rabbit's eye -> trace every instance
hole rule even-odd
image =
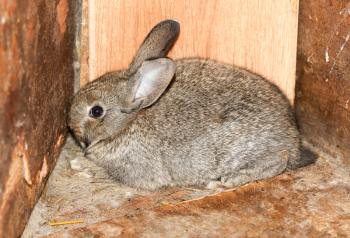
[[[104,111],[102,107],[97,105],[97,106],[92,107],[89,113],[89,116],[93,118],[98,118],[102,116]]]

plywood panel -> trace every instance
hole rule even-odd
[[[88,25],[89,27],[88,21],[89,23],[88,14],[88,8],[89,0],[82,0],[81,5],[82,3],[82,13],[81,11],[82,17],[80,31],[80,47],[78,47],[79,51],[80,61],[80,85],[78,81],[77,84],[75,88],[75,92],[79,90],[79,86],[85,84],[89,81],[89,29]]]
[[[175,58],[196,56],[213,59],[247,68],[266,77],[279,85],[292,101],[294,94],[297,31],[298,0],[256,0],[252,1],[242,0],[156,0],[152,1],[144,0],[131,1],[125,0],[89,0],[89,81],[106,72],[127,67],[138,47],[150,29],[161,20],[169,18],[177,20],[181,25],[181,34],[169,56]]]

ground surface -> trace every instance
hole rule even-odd
[[[79,150],[68,141],[63,151],[56,167],[49,180],[46,190],[36,206],[22,238],[43,236],[56,237],[349,237],[350,231],[350,165],[346,165],[336,159],[319,158],[316,164],[291,172],[285,173],[272,179],[253,183],[234,189],[223,191],[215,190],[171,189],[158,192],[151,192],[139,191],[119,185],[110,180],[103,171],[87,161],[82,164],[77,162],[82,156]],[[77,224],[57,225],[50,224],[50,222],[75,221],[82,222]]]

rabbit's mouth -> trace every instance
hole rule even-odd
[[[102,142],[104,141],[99,139],[97,140],[91,141],[88,139],[84,140],[83,140],[81,144],[84,144],[84,146],[82,146],[82,150],[84,154],[84,156],[88,156],[93,150],[94,152],[94,149],[98,148],[101,143]]]
[[[91,142],[89,139],[85,138],[81,138],[79,139],[75,137],[78,144],[81,148],[84,153],[89,146],[90,146]]]
[[[84,155],[84,157],[92,159],[90,158],[96,158],[96,154],[100,154],[96,152],[101,148],[101,144],[104,145],[101,140],[96,140],[98,141],[95,141],[91,143],[82,150]]]
[[[80,142],[82,149],[82,150],[84,154],[84,156],[86,156],[88,149],[91,143],[88,139],[81,141],[81,144]]]
[[[84,138],[81,144],[82,144],[83,149],[85,149],[90,146],[91,142],[88,138]]]
[[[70,133],[74,139],[77,144],[77,145],[81,147],[83,151],[91,144],[90,140],[88,138],[84,137],[81,136],[70,128]]]
[[[88,138],[79,136],[75,133],[73,134],[74,138],[80,147],[84,150],[91,144],[90,140]]]

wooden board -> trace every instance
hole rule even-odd
[[[152,27],[161,20],[169,18],[177,20],[181,25],[180,36],[169,56],[175,58],[196,56],[215,59],[224,62],[237,65],[251,70],[262,75],[276,83],[286,94],[292,102],[294,95],[296,54],[298,4],[298,0],[257,0],[253,1],[237,0],[158,0],[151,1],[145,0],[130,1],[125,0],[89,0],[89,81],[106,72],[127,67],[139,45]]]
[[[350,48],[350,1],[321,1],[305,0],[301,2],[299,34],[298,44],[297,81],[297,87],[296,110],[301,132],[308,141],[325,152],[335,157],[344,158],[346,163],[350,165]]]
[[[47,178],[54,166],[67,130],[66,126],[67,108],[73,93],[73,58],[75,22],[75,12],[77,1],[62,0],[58,1],[47,0],[29,1],[14,0],[16,1],[1,1],[0,6],[0,160],[0,237],[20,237],[33,207],[43,190]]]

